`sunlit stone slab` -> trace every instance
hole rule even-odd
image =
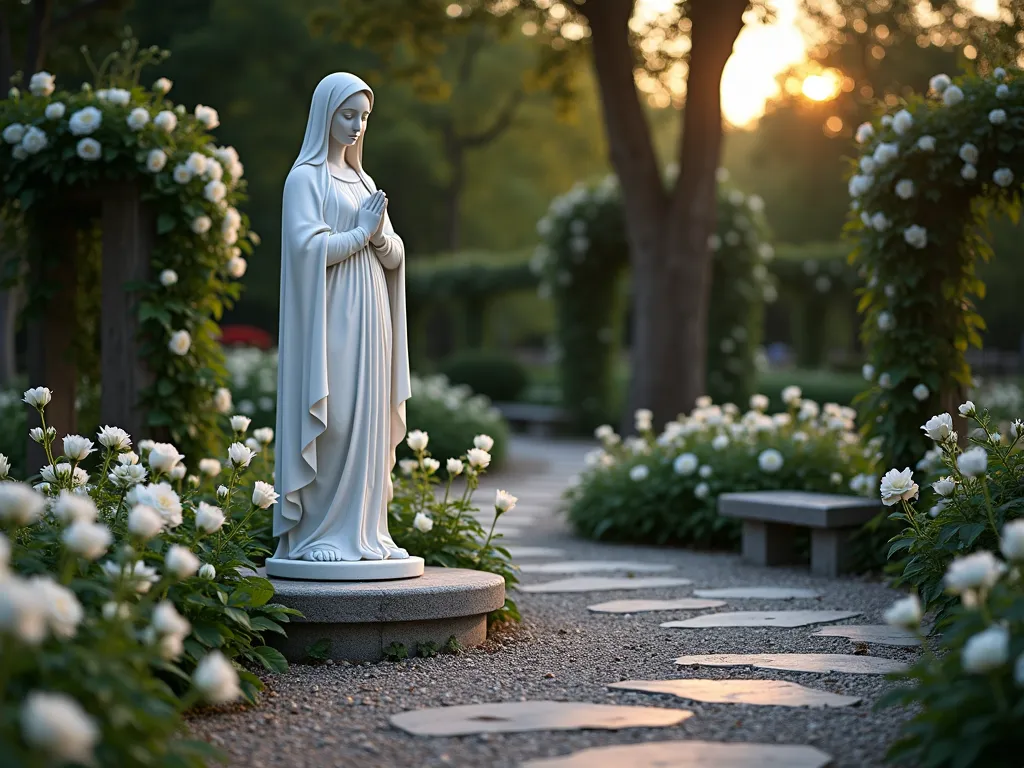
[[[508,551],[513,560],[536,557],[555,557],[564,556],[565,552],[563,549],[550,547],[536,546],[524,546],[510,545],[504,548]]]
[[[716,654],[683,656],[676,659],[674,663],[685,666],[750,666],[756,668],[818,673],[826,673],[833,672],[851,674],[885,674],[904,670],[907,666],[902,662],[891,659],[863,655],[843,654],[818,654],[785,653],[781,654]]]
[[[854,705],[861,701],[860,697],[846,696],[802,686],[796,683],[774,680],[746,679],[671,679],[667,680],[631,680],[612,684],[608,687],[628,690],[669,694],[685,699],[709,703],[743,704],[767,706],[813,707],[838,707]]]
[[[813,598],[820,597],[820,593],[810,589],[773,586],[742,586],[737,587],[694,590],[694,594],[699,597],[720,599],[782,599]]]
[[[777,627],[790,628],[837,621],[859,616],[860,612],[836,611],[795,610],[797,611],[743,611],[706,614],[683,620],[664,622],[659,626],[669,628],[758,627]]]
[[[627,614],[652,611],[675,610],[696,610],[720,607],[727,604],[723,601],[691,598],[681,598],[670,600],[642,599],[611,601],[589,606],[588,610],[601,613],[623,613]]]
[[[915,646],[920,644],[919,639],[910,631],[885,625],[844,625],[823,628],[813,634],[817,636],[832,636],[845,637],[852,641],[865,643],[898,646]]]
[[[634,706],[625,706],[540,700],[536,701],[491,703],[422,709],[397,713],[390,720],[393,725],[414,735],[435,736],[453,736],[485,733],[592,729],[614,730],[637,727],[659,727],[675,725],[691,717],[693,713],[687,710]]]
[[[825,768],[833,763],[831,756],[813,747],[807,746],[747,743],[721,743],[697,741],[664,741],[585,749],[567,756],[534,760],[523,763],[522,768],[726,768]]]
[[[663,577],[632,578],[624,577],[591,577],[570,578],[537,584],[516,587],[519,591],[537,593],[586,592],[595,591],[628,590],[651,588],[683,586],[691,584],[690,580],[681,578]]]
[[[522,573],[536,573],[559,574],[597,572],[628,572],[647,573],[664,572],[674,570],[675,566],[668,564],[645,563],[625,561],[575,561],[567,560],[558,562],[537,564],[528,564],[521,567]]]

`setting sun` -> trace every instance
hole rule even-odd
[[[838,94],[840,87],[840,78],[833,71],[827,71],[821,74],[810,75],[803,80],[801,91],[806,97],[814,101],[826,101],[833,98]]]

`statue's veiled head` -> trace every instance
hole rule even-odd
[[[362,144],[366,127],[366,119],[373,107],[373,91],[361,78],[349,73],[334,73],[322,79],[314,91],[303,143],[293,168],[305,164],[320,165],[326,162],[330,142],[334,140],[346,146],[346,162],[358,171],[362,171]]]

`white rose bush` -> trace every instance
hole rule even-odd
[[[413,554],[424,558],[427,565],[466,568],[491,572],[503,577],[506,585],[506,600],[503,607],[489,616],[489,622],[518,621],[520,616],[516,603],[509,597],[518,580],[508,552],[502,544],[502,535],[494,530],[499,517],[514,510],[517,498],[506,490],[498,490],[492,503],[493,519],[479,518],[474,496],[491,461],[490,451],[496,444],[492,436],[483,433],[474,436],[469,447],[457,455],[448,457],[444,464],[431,456],[434,438],[432,433],[417,428],[408,433],[404,445],[410,457],[402,459],[393,476],[394,496],[389,507],[389,531],[397,543]]]
[[[530,266],[541,277],[540,294],[556,300],[563,400],[577,429],[592,429],[613,413],[614,363],[619,352],[627,300],[624,288],[629,248],[627,243],[620,188],[613,174],[594,184],[579,184],[553,200],[536,228],[540,239]],[[718,225],[708,244],[713,254],[713,275],[708,324],[708,388],[715,398],[742,400],[754,392],[755,354],[760,342],[762,303],[775,300],[776,286],[765,265],[775,254],[768,240],[762,198],[745,194],[727,184],[727,173],[720,168],[718,192]]]
[[[48,73],[35,73],[30,81],[48,86],[13,90],[0,104],[0,172],[5,182],[5,225],[13,230],[45,234],[53,228],[47,218],[48,202],[82,186],[134,181],[153,216],[156,230],[149,271],[152,279],[128,287],[137,293],[142,353],[154,376],[140,401],[148,416],[148,427],[166,429],[171,440],[189,453],[213,450],[217,413],[209,404],[222,383],[223,355],[217,340],[219,316],[238,299],[242,286],[232,275],[240,271],[228,263],[250,255],[258,239],[237,207],[246,199],[243,167],[234,148],[217,145],[209,132],[211,107],[190,111],[168,99],[169,81],[163,78],[151,89],[137,83],[143,65],[162,62],[165,52],[139,48],[130,40],[120,52],[111,55],[93,83],[73,87]],[[60,249],[46,247],[43,236],[38,247],[27,245],[23,257],[34,263],[60,257]],[[81,327],[67,331],[79,344],[96,347],[96,323],[83,320]],[[90,235],[89,258],[98,264],[98,230]],[[15,278],[24,271],[17,259],[8,259],[9,277]],[[27,285],[29,297],[45,294],[45,286]],[[88,380],[99,380],[99,370],[80,370]],[[98,308],[99,281],[94,282],[95,304]],[[208,227],[196,227],[195,221],[208,222]],[[25,280],[38,280],[25,271]]]
[[[594,431],[603,446],[590,454],[579,484],[568,491],[569,517],[578,534],[595,539],[717,548],[738,546],[740,528],[738,521],[717,515],[717,497],[722,492],[784,489],[867,495],[877,492],[878,440],[865,444],[854,430],[855,414],[851,408],[804,399],[797,387],[786,387],[781,411],[770,416],[767,396],[754,394],[746,413],[734,404],[716,405],[707,397],[700,398],[694,410],[666,424],[660,435],[651,430],[647,418],[637,418],[637,435],[623,439],[607,424]]]
[[[253,574],[258,561],[268,553],[253,534],[253,523],[278,497],[272,486],[257,480],[249,498],[248,469],[223,458],[226,495],[200,491],[176,471],[188,458],[172,444],[138,440],[115,426],[102,426],[93,439],[84,435],[59,436],[45,423],[49,389],[37,386],[23,393],[24,407],[36,410],[42,426],[32,431],[48,462],[25,483],[12,478],[7,457],[0,457],[5,476],[0,482],[0,656],[4,660],[0,693],[0,742],[5,745],[4,759],[18,765],[205,765],[219,753],[208,744],[182,739],[183,715],[191,707],[254,699],[264,684],[253,670],[280,672],[288,666],[279,652],[263,644],[266,633],[279,632],[296,612],[270,602],[274,592],[268,581]]]
[[[928,95],[910,98],[894,116],[885,115],[875,123],[865,123],[857,133],[860,156],[850,166],[851,215],[846,231],[856,245],[851,259],[863,282],[860,309],[864,317],[862,335],[872,372],[869,388],[857,403],[871,434],[882,436],[888,464],[910,467],[929,445],[917,425],[969,389],[972,381],[965,356],[968,346],[980,346],[984,323],[975,308],[974,299],[985,294],[975,271],[976,258],[988,258],[992,251],[982,224],[989,211],[1018,215],[1020,208],[1019,188],[1024,175],[1024,141],[1021,137],[1020,106],[1024,99],[1018,70],[995,69],[991,74],[965,76],[954,81],[942,74],[932,78]]]

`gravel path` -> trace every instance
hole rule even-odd
[[[509,544],[562,547],[571,560],[626,560],[676,565],[670,575],[692,579],[693,586],[571,594],[515,594],[525,619],[522,625],[494,635],[484,647],[453,656],[359,665],[293,666],[286,675],[270,677],[262,705],[207,713],[191,720],[192,733],[227,750],[233,765],[257,768],[276,766],[516,766],[525,759],[562,755],[588,747],[677,739],[809,744],[833,755],[835,767],[878,766],[899,728],[899,711],[872,712],[872,704],[889,684],[882,676],[802,673],[748,668],[679,667],[672,662],[680,655],[713,653],[868,653],[868,648],[840,637],[814,637],[820,627],[661,629],[660,622],[688,618],[708,611],[661,611],[627,616],[589,612],[586,606],[617,599],[685,597],[696,588],[771,585],[814,588],[821,598],[785,600],[732,600],[714,611],[807,609],[858,611],[863,614],[839,624],[879,624],[882,612],[898,595],[875,581],[853,578],[834,580],[812,577],[806,569],[760,568],[743,564],[737,556],[645,547],[598,544],[573,538],[563,520],[552,509],[556,493],[581,466],[587,444],[515,439],[509,471],[489,478],[478,499],[486,505],[497,486],[519,495],[520,505],[513,513],[535,518]],[[606,731],[544,732],[437,738],[411,736],[388,725],[388,716],[399,711],[437,706],[542,699],[690,709],[695,716],[674,727]],[[822,709],[699,703],[664,695],[608,689],[607,684],[627,679],[746,678],[786,680],[836,693],[863,697],[861,705]],[[915,649],[873,644],[870,655],[910,661]],[[521,576],[524,585],[561,579],[563,575],[533,574]]]

